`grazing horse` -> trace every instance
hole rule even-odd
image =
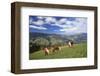
[[[69,41],[68,44],[69,47],[72,47],[73,45],[73,41]]]
[[[52,52],[56,52],[61,50],[61,48],[57,46],[53,48]]]
[[[43,50],[45,54],[46,55],[44,56],[49,55],[49,51],[48,48],[44,48],[44,50]]]
[[[49,52],[54,53],[61,50],[61,47],[56,46],[54,47],[48,47],[47,49],[47,47],[43,49],[43,50],[45,54],[45,56],[50,54],[51,53]]]

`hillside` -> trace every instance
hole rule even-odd
[[[67,35],[57,34],[53,34],[41,33],[31,32],[30,31],[29,36],[30,41],[32,39],[36,39],[38,37],[47,38],[51,37],[62,40],[68,42],[66,41],[72,40],[76,43],[85,42],[87,41],[87,33],[83,33],[71,35]]]

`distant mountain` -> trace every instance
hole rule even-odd
[[[31,38],[42,37],[46,37],[51,36],[55,36],[57,34],[51,34],[43,33],[31,32],[29,34],[30,40]]]
[[[85,42],[87,41],[87,33],[82,33],[78,34],[71,36],[73,38],[76,43]]]
[[[67,42],[67,41],[72,40],[76,43],[85,42],[87,41],[87,33],[82,33],[71,35],[66,35],[58,34],[54,34],[40,33],[35,32],[31,32],[29,33],[29,37],[30,39],[34,38],[34,39],[38,37],[49,38],[47,37],[52,37],[58,39],[60,39]]]

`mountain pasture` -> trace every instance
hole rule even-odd
[[[45,57],[45,54],[43,50],[37,51],[33,53],[30,53],[29,58],[30,60],[41,59],[55,59],[60,58],[58,59],[63,58],[82,58],[87,57],[87,44],[85,43],[81,43],[77,44],[73,44],[75,45],[73,47],[69,47],[66,45],[67,46],[63,45],[65,46],[61,46],[61,50],[58,51],[53,53],[54,52],[50,52],[48,56],[47,54]]]

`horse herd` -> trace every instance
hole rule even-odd
[[[50,47],[47,47],[43,48],[43,53],[44,51],[45,56],[51,54],[49,53],[54,53],[61,50],[62,48],[59,46],[54,46]],[[66,46],[67,47],[73,47],[73,41],[69,41]]]

